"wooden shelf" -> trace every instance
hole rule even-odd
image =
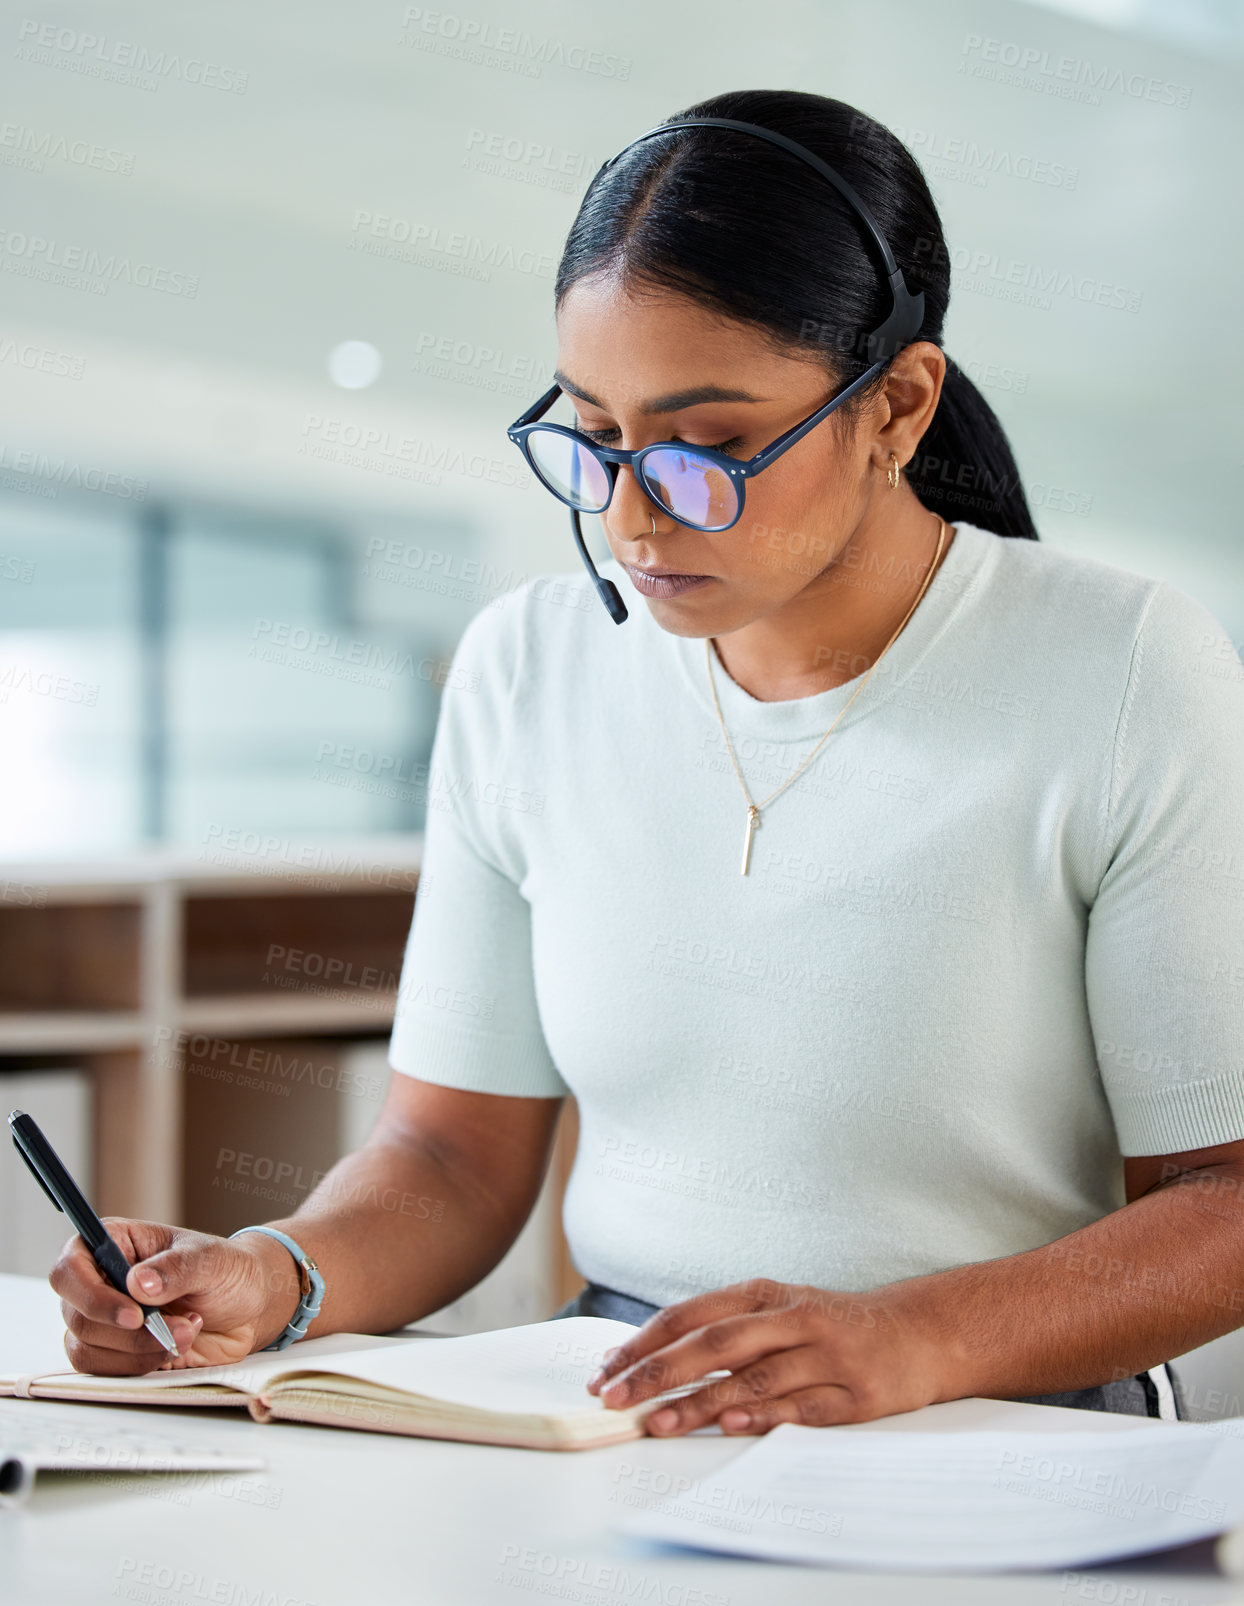
[[[272,887],[373,886],[414,892],[422,855],[423,833],[397,833],[335,839],[261,839],[257,833],[227,834],[201,848],[150,848],[102,860],[84,859],[0,862],[0,884],[14,889],[8,900],[0,900],[0,908],[37,908],[60,902],[89,903],[136,895],[142,889],[169,883],[194,891],[250,891],[261,881]]]
[[[0,864],[0,944],[0,1057],[67,1056],[91,1073],[95,1097],[97,1205],[101,1212],[214,1227],[186,1219],[186,1179],[203,1171],[203,1076],[195,1082],[195,1116],[187,1113],[188,1049],[198,1054],[197,1038],[211,1038],[208,1063],[229,1057],[230,1045],[257,1039],[301,1044],[307,1053],[346,1039],[386,1036],[391,1028],[404,945],[412,917],[423,843],[421,833],[332,840],[281,840],[256,833],[221,832],[201,849],[152,849],[108,860]],[[325,1102],[284,1086],[280,1103],[283,1139],[322,1159],[336,1140],[335,1115]],[[244,1098],[228,1119],[264,1127]],[[222,1109],[230,1102],[218,1085],[215,1096]]]
[[[71,1053],[140,1045],[148,1038],[151,1028],[142,1018],[132,1012],[66,1011],[58,1012],[0,1012],[0,1054],[39,1053]]]
[[[73,903],[55,902],[29,906],[0,903],[0,1010],[44,1011],[137,1010],[140,1004],[139,959],[144,908],[141,893]]]
[[[13,1066],[68,1062],[92,1077],[94,1199],[100,1213],[178,1223],[213,1233],[289,1214],[341,1151],[342,1132],[379,1107],[380,1082],[360,1091],[358,1075],[338,1075],[349,1041],[388,1038],[417,886],[424,839],[415,833],[343,840],[293,842],[232,834],[197,851],[160,849],[102,861],[0,864],[0,959],[0,1056]],[[577,1145],[574,1100],[566,1101],[549,1176],[552,1278],[559,1305],[582,1285],[560,1233],[561,1199]]]
[[[176,1024],[181,1030],[193,1033],[215,1033],[276,1034],[293,1032],[336,1033],[385,1033],[391,1028],[396,1000],[396,989],[354,999],[297,994],[257,995],[248,993],[186,1000],[177,1011]]]

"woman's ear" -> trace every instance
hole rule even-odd
[[[879,402],[879,428],[876,440],[885,462],[893,450],[900,463],[905,463],[914,455],[921,439],[931,424],[939,402],[946,372],[946,358],[941,348],[929,341],[918,341],[905,348],[895,358],[887,374],[883,395]]]

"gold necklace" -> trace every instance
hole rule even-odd
[[[747,876],[753,834],[759,822],[761,809],[767,806],[799,776],[815,756],[860,692],[876,667],[905,626],[925,594],[942,553],[946,527],[939,515],[939,532],[937,550],[916,598],[904,618],[833,723],[796,771],[774,792],[759,804],[753,803],[740,770],[724,723],[712,668],[712,637],[706,637],[706,659],[713,700],[728,753],[748,805],[741,873]]]

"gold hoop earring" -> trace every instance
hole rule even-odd
[[[887,470],[887,483],[891,489],[898,489],[901,475],[895,452],[890,452],[891,465]]]

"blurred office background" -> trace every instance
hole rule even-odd
[[[151,838],[201,844],[212,826],[281,833],[415,830],[423,818],[418,786],[367,789],[337,744],[385,755],[407,776],[426,755],[437,710],[436,672],[470,615],[528,573],[576,567],[565,516],[529,476],[503,429],[545,387],[555,361],[551,274],[580,195],[601,161],[666,114],[724,87],[795,86],[847,100],[889,124],[920,158],[942,212],[956,267],[946,347],[975,376],[1010,432],[1043,539],[1176,581],[1214,607],[1236,640],[1244,633],[1237,480],[1241,452],[1234,283],[1243,227],[1227,171],[1240,135],[1242,8],[1235,0],[1062,0],[1061,4],[784,3],[763,22],[750,9],[631,6],[600,14],[554,3],[441,12],[394,3],[179,7],[58,3],[18,8],[5,24],[0,331],[0,684],[10,785],[0,790],[0,835],[7,857],[124,849]]]
[[[248,962],[222,952],[193,874],[285,870],[309,844],[365,844],[368,863],[415,864],[440,681],[465,621],[531,574],[577,568],[564,511],[533,483],[503,430],[546,386],[556,359],[551,284],[565,231],[598,164],[669,113],[725,88],[791,86],[845,99],[891,126],[919,158],[941,209],[956,268],[946,347],[977,381],[1008,429],[1043,540],[1175,583],[1211,606],[1237,643],[1244,639],[1236,277],[1244,226],[1232,183],[1244,79],[1244,7],[1239,0],[780,0],[776,7],[634,4],[601,12],[551,0],[434,10],[397,0],[169,6],[30,0],[1,23],[0,410],[0,854],[5,862],[0,932],[30,955],[113,946],[134,972],[0,1000],[27,1025],[0,1044],[14,1074],[89,1062],[95,1096],[153,1099],[183,1126],[212,1077],[152,1052],[153,1032],[198,1029],[214,1043],[289,1041],[364,1056],[382,1078],[384,1030],[354,1014],[221,1005],[248,992]],[[115,1182],[112,1206],[188,1206],[170,1174],[140,1195]],[[356,1102],[309,1169],[367,1129]],[[57,1012],[106,1017],[110,1036],[48,1024]],[[181,943],[173,975],[160,972],[162,929]],[[248,1152],[246,1114],[235,1114],[225,1147]],[[248,1197],[241,1219],[282,1213]]]

